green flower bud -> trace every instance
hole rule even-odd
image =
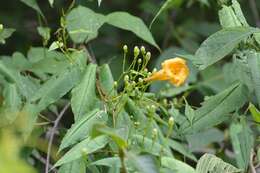
[[[145,47],[143,46],[141,46],[141,53],[144,54],[146,53]]]
[[[88,153],[86,148],[82,148],[81,151],[82,155],[87,155],[87,153]]]
[[[116,82],[115,80],[113,85],[115,89],[118,85],[117,81]]]
[[[147,74],[148,70],[147,67],[146,69],[145,67],[144,72],[146,72]]]
[[[142,83],[143,81],[143,79],[142,78],[138,78],[138,82]]]
[[[152,138],[156,138],[158,134],[158,131],[155,127],[152,131]]]
[[[156,108],[156,106],[155,105],[151,105],[151,111],[154,112],[155,112]]]
[[[149,61],[151,57],[151,53],[149,51],[148,53],[147,51],[146,56],[147,61]]]
[[[140,51],[140,50],[136,45],[134,48],[134,56],[137,57],[139,55]]]
[[[128,47],[129,46],[125,45],[123,47],[124,52],[127,53],[128,51]]]
[[[129,81],[129,76],[127,75],[124,76],[124,80],[125,82]]]
[[[139,58],[138,60],[138,64],[141,64],[142,63],[142,59]]]
[[[174,118],[172,117],[170,117],[168,121],[169,126],[171,126],[171,128],[174,124]]]
[[[0,24],[0,30],[3,30],[4,26],[3,28],[3,24]]]
[[[158,71],[157,70],[155,67],[152,72],[154,73]]]

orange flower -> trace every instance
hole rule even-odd
[[[177,58],[170,59],[166,60],[161,64],[162,68],[160,71],[154,73],[149,77],[145,79],[145,81],[164,80],[168,80],[173,84],[176,86],[179,86],[184,83],[187,78],[189,74],[189,70],[186,64],[186,61],[182,59],[177,57]]]

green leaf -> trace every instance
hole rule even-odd
[[[248,62],[249,68],[251,72],[251,76],[253,81],[253,86],[258,103],[259,107],[260,105],[260,55],[259,53],[251,52],[248,55]]]
[[[171,157],[163,157],[162,156],[161,161],[162,166],[169,168],[175,172],[173,173],[198,173],[193,169],[195,168],[193,168],[187,164],[179,160],[175,159]]]
[[[230,127],[230,132],[231,140],[234,151],[236,157],[237,166],[245,171],[247,170],[249,164],[251,151],[253,149],[254,143],[254,137],[251,130],[247,124],[246,120],[242,118],[240,123],[232,123]]]
[[[219,14],[219,17],[220,23],[223,28],[236,27],[242,26],[242,25],[235,14],[235,13],[232,8],[233,7],[229,7],[224,5],[221,10],[220,10],[218,14]]]
[[[80,141],[85,138],[90,136],[91,134],[90,135],[93,125],[96,123],[103,122],[107,120],[107,115],[104,111],[100,111],[96,109],[90,112],[85,115],[78,121],[74,124],[72,126],[67,132],[65,136],[63,138],[60,145],[59,151],[60,151],[65,148],[76,143],[76,142]]]
[[[177,151],[182,154],[186,157],[194,161],[197,161],[196,157],[191,153],[187,147],[184,147],[186,146],[182,143],[180,143],[174,140],[168,139],[168,144],[173,150]]]
[[[184,1],[182,0],[166,0],[166,2],[164,2],[162,6],[156,14],[152,20],[149,27],[150,29],[157,18],[158,18],[161,13],[169,8],[174,7],[176,8],[180,6]]]
[[[137,148],[134,149],[141,151],[139,152],[144,152],[157,156],[163,155],[168,156],[172,156],[171,152],[168,148],[163,146],[157,141],[153,141],[152,139],[145,137],[142,135],[133,135],[133,141],[135,141],[136,145]]]
[[[249,26],[244,16],[239,3],[238,4],[237,0],[232,0],[232,7],[235,13],[237,18],[243,26]]]
[[[184,101],[186,102],[185,106],[185,115],[187,119],[190,123],[192,126],[193,121],[196,116],[194,109],[192,109],[192,108],[187,102],[188,101]]]
[[[238,173],[242,171],[229,164],[225,162],[219,158],[211,154],[204,154],[199,160],[197,165],[196,167],[196,171],[199,173]]]
[[[102,135],[106,135],[112,138],[115,143],[122,149],[127,147],[127,142],[122,136],[121,138],[120,131],[124,130],[121,128],[122,129],[117,129],[111,128],[103,124],[99,123],[98,123],[93,126],[92,135],[90,136],[94,137]]]
[[[93,153],[93,152],[97,151],[102,148],[107,144],[108,140],[109,139],[105,136],[100,136],[98,137],[93,139],[89,137],[76,145],[65,154],[62,158],[58,160],[54,166],[55,167],[57,167],[67,163],[71,162],[89,154]]]
[[[98,29],[103,25],[105,21],[105,17],[102,15],[94,12],[90,9],[82,6],[77,6],[79,7],[75,8],[71,11],[69,13],[66,18],[67,25],[67,29],[72,40],[76,43],[80,43],[87,42],[97,37],[98,33]]]
[[[107,158],[101,159],[91,163],[91,165],[105,166],[110,167],[115,167],[120,168],[121,166],[120,158],[118,157],[111,157]]]
[[[15,33],[15,29],[9,28],[4,28],[0,30],[0,42],[1,44],[5,44],[5,39],[9,38],[13,33],[14,31]]]
[[[128,153],[130,152],[126,153],[126,155],[129,159],[128,160],[129,163],[133,165],[133,166],[138,172],[143,173],[156,173],[160,172],[158,171],[154,161],[150,156],[146,155],[140,155],[138,156],[133,153]]]
[[[103,93],[104,91],[105,93],[108,96],[115,96],[116,94],[116,90],[114,88],[114,81],[113,76],[108,64],[105,64],[103,65],[99,68],[100,72],[99,71],[100,76],[99,74],[99,79],[102,89]]]
[[[58,173],[86,173],[86,171],[85,164],[83,159],[77,159],[79,160],[75,160],[71,162],[64,164],[59,168]]]
[[[57,49],[60,48],[61,48],[65,45],[63,43],[58,41],[54,41],[50,46],[48,50],[48,51],[52,51]]]
[[[48,43],[47,42],[49,41],[50,37],[50,32],[51,32],[50,28],[46,27],[42,27],[40,26],[36,28],[38,29],[37,30],[39,34],[44,40],[44,42]]]
[[[256,121],[258,123],[260,123],[260,112],[251,102],[249,105],[249,109],[252,116],[255,122]]]
[[[115,13],[111,13],[105,17],[107,17],[107,23],[116,27],[133,32],[135,34],[142,39],[146,41],[157,48],[158,49],[160,49],[158,45],[156,43],[151,33],[147,27],[141,19],[128,13],[124,12],[113,12]]]
[[[51,77],[48,81],[46,81],[32,97],[29,102],[37,102],[37,107],[38,105],[39,110],[44,110],[46,107],[55,102],[62,97],[67,93],[79,82],[81,73],[80,72],[79,67],[76,65],[72,65],[60,73]]]
[[[3,96],[4,100],[0,108],[0,115],[1,119],[0,123],[0,127],[3,126],[7,125],[12,123],[18,115],[20,111],[21,105],[22,103],[20,95],[18,92],[17,86],[14,84],[7,83],[4,88],[3,92]]]
[[[33,9],[38,13],[44,18],[45,18],[36,0],[19,0],[22,2]]]
[[[72,93],[71,104],[74,115],[75,123],[79,120],[86,114],[94,109],[98,107],[98,101],[96,95],[96,71],[97,65],[93,64],[89,64],[86,69],[84,73],[84,75],[80,82],[72,91]]]
[[[233,49],[237,47],[240,42],[247,38],[252,34],[260,31],[259,30],[259,29],[248,27],[235,27],[233,28],[227,28],[220,31],[212,35],[203,42],[198,50],[196,51],[195,56],[198,58],[194,60],[194,63],[198,65],[198,66],[201,70],[215,63],[220,60],[231,52],[232,52]]]
[[[187,125],[190,123],[186,122],[181,126],[182,133],[194,133],[201,130],[209,128],[220,123],[229,118],[227,114],[231,112],[239,109],[246,101],[248,96],[248,92],[247,88],[243,85],[239,83],[235,83],[227,89],[216,95],[211,97],[203,103],[201,107],[195,111],[196,116],[194,120],[192,125]]]

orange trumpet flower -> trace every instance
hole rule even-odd
[[[184,83],[187,78],[189,74],[189,70],[186,64],[186,61],[183,59],[177,57],[177,58],[170,59],[166,60],[161,64],[162,68],[160,71],[154,73],[149,77],[144,80],[146,81],[165,80],[169,80],[173,85],[178,86],[179,86]]]

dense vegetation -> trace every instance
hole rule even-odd
[[[38,1],[34,0],[11,0],[0,3],[0,160],[0,173],[34,173],[38,172],[79,173],[216,173],[260,173],[260,30],[260,1],[252,0],[165,0],[73,0],[69,1],[59,0]]]

